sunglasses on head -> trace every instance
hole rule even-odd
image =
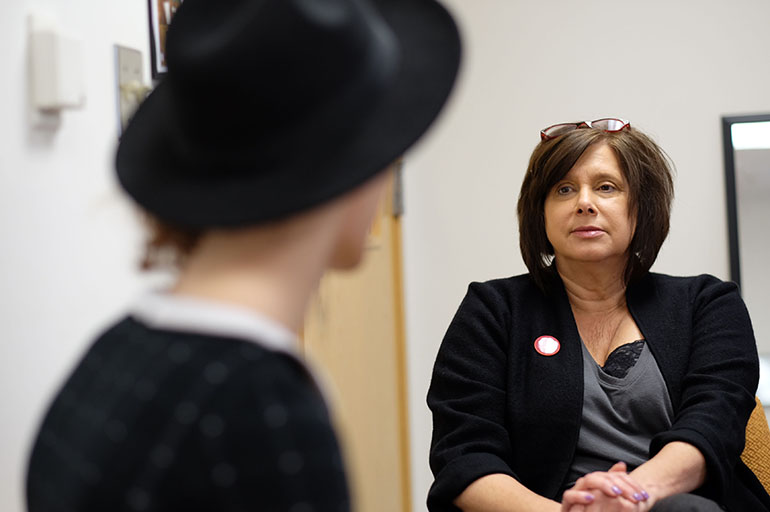
[[[572,131],[583,128],[589,128],[598,129],[607,132],[618,132],[630,127],[630,122],[619,118],[603,118],[590,121],[585,121],[569,123],[561,123],[550,126],[540,131],[541,140],[546,141],[557,137]]]

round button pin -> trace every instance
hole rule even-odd
[[[558,353],[560,349],[560,343],[557,339],[552,336],[545,335],[537,338],[534,343],[534,347],[536,351],[540,354],[544,356],[552,356]]]

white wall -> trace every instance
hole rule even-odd
[[[143,285],[134,275],[138,233],[132,214],[117,191],[111,170],[116,135],[113,43],[139,48],[147,56],[147,9],[145,1],[51,0],[3,0],[0,9],[0,233],[2,252],[0,263],[0,316],[4,332],[0,348],[0,511],[13,512],[23,511],[23,474],[26,455],[35,427],[53,389],[63,377],[89,338],[123,307]],[[27,115],[26,42],[26,20],[28,13],[43,11],[55,16],[63,30],[83,40],[88,105],[82,109],[63,113],[58,131],[31,129]]]
[[[538,130],[549,123],[607,115],[624,115],[656,137],[677,163],[679,170],[672,233],[655,269],[680,274],[708,272],[727,278],[727,250],[719,115],[770,110],[768,57],[770,6],[765,0],[651,2],[601,1],[518,2],[513,0],[446,0],[459,17],[466,40],[466,58],[460,86],[440,124],[407,160],[406,185],[405,248],[414,510],[424,510],[424,498],[432,478],[426,465],[431,419],[423,402],[439,341],[469,281],[522,272],[515,225],[515,200],[528,156],[538,139]],[[22,511],[24,459],[35,427],[51,393],[94,332],[109,322],[144,285],[134,271],[138,234],[132,215],[113,183],[112,162],[116,132],[112,44],[119,43],[148,52],[146,5],[143,0],[112,2],[97,0],[3,0],[0,12],[0,236],[3,242],[0,276],[4,338],[0,347],[0,452],[0,511]],[[38,9],[54,14],[63,28],[84,40],[88,101],[84,109],[65,113],[56,132],[30,129],[26,113],[25,16]]]
[[[470,281],[520,273],[525,270],[518,251],[515,203],[528,158],[538,139],[538,129],[557,122],[590,119],[608,115],[626,117],[653,136],[675,161],[678,171],[671,233],[653,269],[674,274],[712,273],[726,280],[729,276],[720,115],[770,111],[770,29],[770,3],[760,0],[663,1],[630,2],[613,0],[529,2],[506,0],[445,0],[460,19],[467,49],[460,85],[441,123],[408,159],[405,175],[406,209],[404,232],[414,511],[425,510],[425,497],[432,478],[426,462],[432,425],[425,400],[431,369],[441,338]]]

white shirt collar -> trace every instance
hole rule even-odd
[[[299,339],[292,331],[266,316],[247,308],[231,304],[159,291],[151,291],[143,295],[129,310],[129,314],[148,327],[194,333],[229,337],[246,340],[270,350],[286,354],[298,361],[306,370],[323,396],[326,403],[330,403],[329,397],[334,395],[330,380],[322,370],[307,363],[301,352]]]
[[[250,341],[271,350],[288,354],[297,359],[302,360],[299,349],[299,342],[296,335],[288,329],[269,318],[245,307],[194,297],[154,291],[143,295],[129,311],[132,316],[149,327],[237,338]]]

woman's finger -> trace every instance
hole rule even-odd
[[[608,497],[616,497],[621,496],[634,503],[638,502],[645,501],[649,496],[640,485],[626,473],[618,471],[610,472],[596,472],[590,473],[578,479],[573,489],[578,490],[599,490]]]
[[[616,463],[607,471],[612,472],[621,472],[626,473],[627,471],[627,466],[625,462],[620,461]]]
[[[590,505],[585,506],[585,512],[641,512],[642,510],[646,510],[643,503],[634,503],[622,497],[609,497],[600,493],[597,497],[596,501]]]
[[[616,484],[622,491],[622,496],[631,501],[636,502],[644,502],[649,498],[649,494],[644,489],[636,480],[627,473],[615,471],[610,473],[615,479]]]
[[[565,491],[562,497],[562,512],[573,512],[573,506],[587,506],[595,501],[594,493],[590,491],[581,491],[572,489]]]

